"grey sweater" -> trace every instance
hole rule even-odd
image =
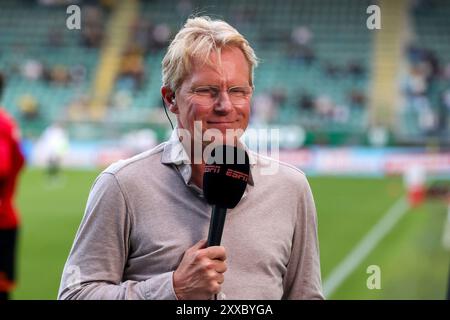
[[[85,213],[63,272],[58,299],[176,299],[173,287],[172,276],[186,250],[198,241],[207,237],[211,208],[204,200],[201,189],[190,183],[191,169],[187,156],[178,140],[172,137],[169,141],[132,158],[112,165],[99,175],[90,192]],[[250,152],[252,165],[250,181],[243,198],[235,209],[228,210],[221,244],[226,248],[228,268],[219,298],[224,299],[322,299],[316,213],[312,194],[304,174],[294,167]]]

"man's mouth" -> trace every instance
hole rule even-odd
[[[212,124],[231,124],[237,121],[207,121],[207,123]]]

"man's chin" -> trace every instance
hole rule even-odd
[[[237,122],[233,123],[227,124],[212,124],[208,126],[207,130],[205,130],[203,135],[206,145],[208,145],[213,142],[217,144],[221,143],[222,144],[235,145],[237,140],[243,135],[244,129],[240,128]]]

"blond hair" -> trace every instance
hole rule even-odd
[[[249,75],[250,85],[253,86],[253,71],[258,62],[256,55],[246,39],[234,28],[227,23],[221,20],[213,20],[207,16],[189,18],[185,24],[172,41],[162,61],[162,84],[174,91],[178,89],[192,68],[192,59],[196,58],[209,64],[209,56],[212,52],[216,52],[220,60],[221,48],[236,47],[242,51],[249,65],[250,73]]]

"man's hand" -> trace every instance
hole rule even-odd
[[[201,240],[185,252],[181,262],[177,269],[173,275],[173,283],[175,292],[179,300],[202,300],[209,299],[215,294],[219,293],[221,289],[221,285],[225,279],[223,274],[227,269],[225,261],[226,257],[225,247],[221,246],[214,246],[205,248],[206,240]]]

